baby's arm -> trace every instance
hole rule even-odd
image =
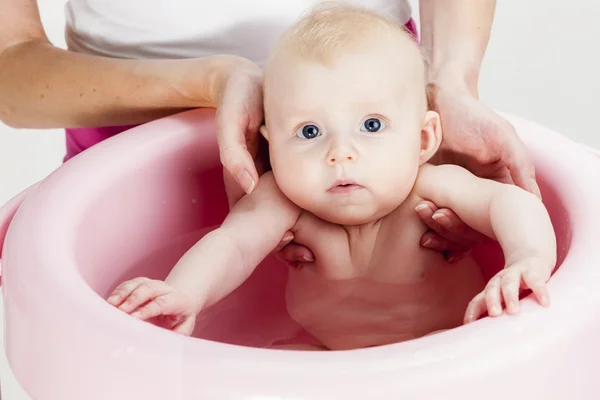
[[[502,314],[501,302],[503,298],[509,313],[517,313],[519,288],[528,288],[533,291],[541,304],[547,305],[549,300],[545,285],[556,265],[556,239],[549,215],[542,202],[535,196],[515,186],[476,177],[464,168],[452,165],[432,166],[422,167],[416,186],[416,191],[418,195],[439,205],[453,210],[466,224],[493,239],[498,241],[503,250],[506,264],[504,269],[489,281],[484,292],[477,296],[469,306],[465,318],[466,322],[476,319],[486,308],[491,317]]]
[[[259,264],[279,243],[283,234],[294,226],[302,210],[291,202],[279,189],[271,172],[263,175],[256,189],[249,195],[244,196],[231,210],[221,227],[208,234],[188,251],[179,261],[167,278],[166,282],[195,297],[201,310],[219,301],[245,281]]]
[[[257,266],[279,243],[283,234],[294,226],[302,210],[287,199],[279,189],[271,173],[267,173],[262,176],[256,189],[249,195],[244,196],[231,210],[221,226],[205,236],[184,254],[168,276],[163,284],[146,284],[141,293],[129,296],[129,305],[119,307],[127,312],[133,311],[137,306],[142,306],[135,314],[143,320],[159,315],[171,314],[167,309],[175,308],[180,309],[185,308],[187,314],[197,314],[203,309],[217,302],[235,289],[247,279]],[[161,299],[154,291],[167,295],[169,291],[177,293],[177,305],[169,305],[166,298]],[[120,286],[119,299],[108,300],[117,306],[127,295],[127,283]],[[143,305],[147,300],[151,300],[148,304]],[[179,315],[183,312],[172,312]],[[132,280],[132,287],[136,280]]]

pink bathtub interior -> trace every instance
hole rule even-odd
[[[600,255],[597,250],[600,237],[600,161],[592,151],[538,125],[509,116],[534,157],[543,194],[558,237],[560,267],[550,283],[552,306],[544,310],[531,298],[524,299],[520,316],[483,319],[473,324],[417,340],[374,348],[336,352],[304,352],[261,349],[280,339],[296,338],[303,331],[287,315],[283,299],[287,268],[269,257],[246,283],[219,304],[199,316],[194,337],[184,337],[134,319],[107,304],[103,299],[116,283],[135,276],[164,278],[177,260],[204,232],[222,221],[227,211],[211,111],[195,110],[153,122],[116,136],[73,159],[0,210],[0,242],[5,239],[1,257],[6,329],[6,349],[11,368],[23,388],[36,400],[177,399],[343,399],[435,398],[488,399],[527,398],[560,399],[597,399],[600,395],[600,383],[594,370],[600,355]],[[495,246],[477,248],[476,258],[489,274],[502,266],[501,254]]]

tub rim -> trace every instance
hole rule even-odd
[[[551,308],[542,311],[531,295],[522,301],[521,315],[489,318],[436,335],[405,342],[365,349],[330,352],[294,352],[246,347],[181,336],[131,318],[108,304],[78,275],[54,274],[55,270],[41,270],[46,280],[46,289],[51,287],[62,296],[62,303],[70,306],[73,312],[93,313],[100,323],[111,324],[130,340],[144,336],[144,341],[158,344],[184,346],[191,358],[200,358],[238,369],[268,370],[285,363],[288,374],[306,373],[307,368],[320,371],[333,370],[352,361],[373,372],[396,371],[419,366],[447,364],[459,358],[476,357],[485,349],[488,355],[504,359],[502,347],[493,342],[484,332],[495,331],[494,339],[500,333],[515,346],[523,346],[523,352],[533,344],[526,337],[537,337],[539,347],[547,340],[556,340],[561,334],[577,325],[557,327],[555,322],[567,316],[573,317],[571,305],[557,301],[574,295],[578,300],[600,302],[600,292],[585,291],[586,284],[593,280],[588,276],[577,285],[577,274],[563,269],[558,270],[549,284],[552,301]],[[71,160],[42,181],[12,199],[10,205],[25,200],[17,210],[7,232],[4,253],[10,252],[10,231],[36,221],[43,223],[42,208],[48,209],[48,198],[53,198],[52,207],[66,207],[58,202],[56,192],[81,176],[77,169],[86,171],[85,164],[99,162],[105,152],[112,152],[113,162],[100,172],[106,177],[139,159],[134,154],[152,154],[151,147],[167,152],[171,145],[166,134],[146,141],[144,134],[150,128],[159,131],[179,130],[183,140],[192,143],[199,129],[212,130],[214,125],[211,119],[214,115],[211,110],[192,110],[137,127],[99,144],[97,148]],[[570,154],[576,152],[578,165],[589,168],[589,175],[583,175],[564,183],[572,188],[584,183],[593,194],[600,195],[600,190],[592,184],[600,180],[600,160],[598,151],[576,143],[544,127],[508,114],[502,113],[511,123],[544,131],[551,139],[546,144],[550,149],[536,149],[531,147],[533,138],[526,133],[522,136],[536,159],[548,161],[543,153]],[[596,264],[600,263],[600,255],[589,254],[591,258],[582,259],[581,251],[587,246],[584,236],[600,238],[600,224],[594,225],[591,221],[600,221],[600,211],[596,210],[591,199],[598,196],[578,197],[575,191],[561,193],[568,210],[588,210],[588,215],[572,214],[573,240],[563,265],[581,262]],[[55,262],[74,261],[70,256],[51,250],[47,244],[38,250]],[[554,169],[573,172],[575,167],[559,160]],[[64,227],[55,226],[36,230],[58,234]],[[138,145],[132,153],[131,147],[122,145],[126,140]],[[64,236],[74,241],[73,232],[65,232]],[[68,245],[60,252],[69,254]],[[15,299],[26,294],[14,293]]]

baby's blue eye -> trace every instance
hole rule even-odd
[[[297,132],[297,136],[301,138],[308,139],[312,139],[318,136],[320,136],[320,132],[318,127],[314,125],[305,125]]]
[[[381,120],[378,118],[369,118],[363,123],[363,127],[360,129],[370,132],[374,133],[379,131],[385,127],[385,123]]]

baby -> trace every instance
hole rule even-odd
[[[329,350],[362,348],[409,340],[476,320],[486,312],[491,316],[519,312],[519,289],[531,289],[542,306],[550,304],[546,284],[556,264],[556,241],[550,220],[541,200],[517,187],[478,178],[459,166],[449,165],[434,166],[428,163],[443,139],[439,115],[427,109],[423,61],[418,46],[403,28],[374,13],[348,6],[315,9],[282,36],[265,68],[264,85],[265,124],[260,131],[268,141],[272,171],[264,174],[253,192],[238,201],[221,226],[201,239],[180,259],[164,282],[138,278],[119,285],[108,300],[111,304],[143,320],[158,316],[167,317],[166,328],[191,335],[198,312],[218,302],[244,282],[265,257],[275,248],[286,231],[293,231],[296,242],[310,248],[317,259],[290,270],[286,292],[287,308],[291,316]],[[500,243],[506,260],[505,268],[485,284],[478,266],[470,257],[449,268],[441,253],[421,248],[418,240],[427,229],[413,209],[422,198],[453,210],[465,223]]]

